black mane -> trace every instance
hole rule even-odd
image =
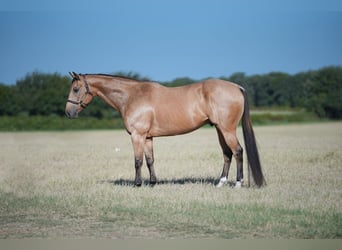
[[[119,75],[106,74],[100,73],[96,73],[98,74],[84,74],[87,75],[104,76],[106,77],[119,78],[126,80],[136,81],[141,82],[152,81],[148,79],[138,79],[130,77]]]

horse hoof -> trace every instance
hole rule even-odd
[[[239,181],[237,181],[235,185],[235,189],[240,189],[242,187],[242,183]]]
[[[225,184],[221,182],[220,182],[214,187],[219,188],[220,188]]]
[[[222,187],[223,185],[227,183],[227,178],[226,177],[222,177],[219,182],[216,186],[218,188]]]

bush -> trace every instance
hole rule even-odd
[[[14,117],[6,116],[2,116],[0,119],[0,131],[30,131],[39,130],[43,131],[52,130],[80,130],[103,129],[123,129],[124,127],[122,120],[120,118],[110,119],[99,119],[92,117],[84,117],[77,119],[69,119],[65,117],[53,116],[18,116]]]

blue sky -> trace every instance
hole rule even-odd
[[[196,79],[211,77],[229,76],[236,72],[244,72],[249,75],[280,71],[292,74],[299,72],[331,65],[342,65],[342,2],[332,0],[314,1],[302,0],[280,1],[212,0],[208,1],[180,0],[167,1],[147,0],[126,0],[118,1],[112,0],[84,1],[2,0],[0,8],[0,83],[12,84],[34,71],[65,74],[69,71],[84,73],[113,73],[119,71],[133,71],[157,81],[167,81],[179,77],[187,76]]]

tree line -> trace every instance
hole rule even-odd
[[[250,104],[255,107],[279,107],[304,108],[320,117],[325,118],[337,119],[342,118],[342,67],[338,67],[330,66],[315,70],[297,73],[292,75],[280,72],[273,72],[266,74],[251,75],[249,76],[244,73],[235,73],[228,77],[219,77],[222,79],[231,81],[241,85],[246,89],[249,96]],[[0,116],[65,116],[64,111],[66,102],[70,88],[71,80],[69,76],[63,75],[57,73],[49,74],[38,72],[33,72],[28,74],[22,79],[18,80],[15,85],[10,85],[0,84]],[[97,97],[93,102],[81,115],[86,116],[95,117],[99,119],[119,116],[119,114]],[[196,80],[186,77],[184,77],[161,83],[167,86],[174,87],[194,83]],[[150,80],[146,77],[143,77],[137,73],[131,73],[119,72],[115,75],[120,75],[140,80]]]

